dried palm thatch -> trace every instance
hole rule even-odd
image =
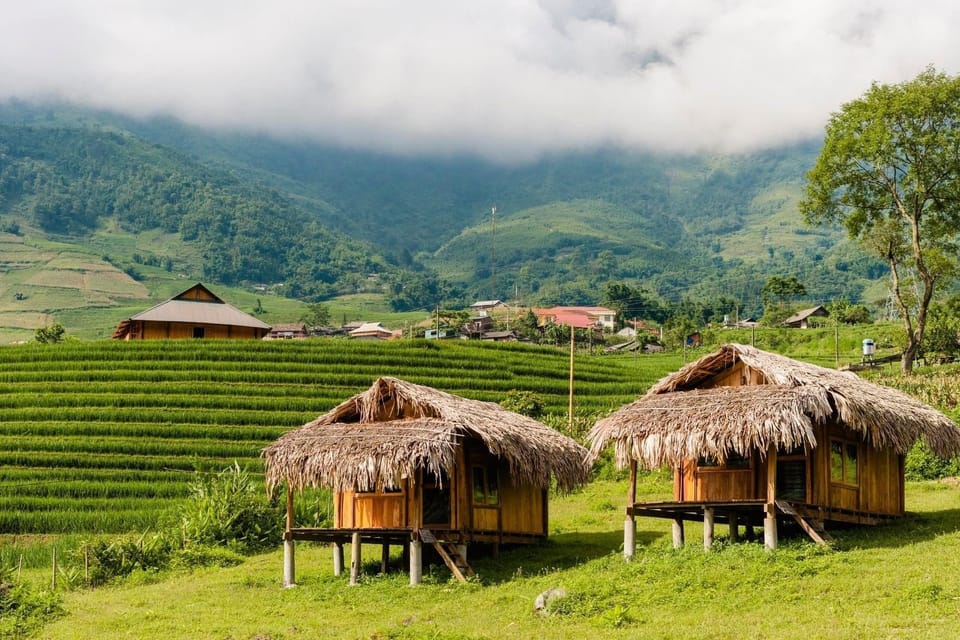
[[[404,478],[412,477],[419,468],[439,476],[441,471],[451,473],[456,460],[456,451],[464,439],[476,438],[493,454],[506,460],[512,477],[518,483],[548,488],[553,477],[561,490],[569,490],[586,483],[589,471],[587,451],[574,441],[537,421],[509,411],[493,403],[471,400],[394,378],[380,377],[367,391],[352,397],[313,421],[284,435],[263,450],[268,488],[272,489],[283,482],[296,489],[308,486],[326,486],[338,491],[368,491],[380,486],[397,489]]]
[[[744,345],[728,344],[659,381],[642,397],[596,423],[589,435],[593,458],[613,442],[617,466],[624,467],[632,458],[650,469],[704,456],[722,460],[731,454],[747,455],[757,449],[765,453],[770,445],[789,450],[801,445],[817,447],[813,426],[833,421],[844,426],[873,446],[904,453],[919,439],[938,455],[948,456],[960,453],[960,429],[941,412],[901,392],[866,381],[852,373],[830,370]],[[740,363],[763,384],[751,386],[713,387],[711,381]]]

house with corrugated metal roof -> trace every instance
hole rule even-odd
[[[225,302],[202,284],[198,283],[168,300],[119,323],[112,337],[119,340],[211,338],[261,339],[271,330],[269,325]]]

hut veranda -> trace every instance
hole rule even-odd
[[[418,584],[422,576],[422,543],[431,544],[459,580],[472,573],[465,554],[470,542],[491,543],[495,551],[503,544],[531,543],[546,537],[548,530],[548,493],[552,483],[564,491],[586,483],[590,469],[587,450],[569,438],[535,420],[507,410],[493,403],[471,400],[394,378],[381,377],[366,391],[352,397],[310,423],[286,433],[263,451],[268,489],[287,486],[287,517],[284,538],[284,586],[295,584],[294,540],[304,540],[333,543],[334,574],[343,573],[343,545],[351,543],[351,583],[357,583],[362,542],[382,545],[382,567],[385,571],[390,545],[402,545],[409,558],[410,584]],[[329,487],[334,493],[334,524],[331,529],[297,528],[294,521],[293,492],[308,486]]]
[[[618,467],[631,469],[626,511],[624,556],[634,556],[636,515],[672,519],[675,547],[683,544],[683,521],[704,521],[704,545],[708,549],[713,539],[715,522],[729,523],[731,540],[739,537],[739,527],[763,526],[766,547],[777,547],[777,519],[795,521],[818,543],[828,539],[825,522],[871,524],[904,515],[904,458],[911,446],[920,439],[939,456],[949,457],[960,452],[960,430],[947,416],[901,392],[865,381],[851,372],[831,370],[739,344],[729,344],[660,380],[643,396],[596,423],[589,435],[593,457],[612,444]],[[637,465],[654,470],[668,465],[674,469],[674,501],[636,503]]]

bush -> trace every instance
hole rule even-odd
[[[250,474],[236,464],[216,475],[202,475],[191,487],[190,496],[180,509],[177,524],[180,546],[204,545],[225,546],[239,552],[251,552],[280,544],[282,511],[266,497],[261,485],[252,481]]]
[[[0,638],[24,638],[47,622],[64,614],[59,597],[51,592],[33,590],[28,583],[12,584],[8,571],[0,571]]]
[[[960,458],[948,459],[940,458],[921,442],[917,442],[908,453],[905,460],[905,476],[907,480],[926,480],[939,479],[950,476],[960,475]]]
[[[90,565],[90,585],[97,586],[118,578],[127,576],[136,570],[156,572],[167,567],[172,553],[172,546],[164,536],[156,535],[149,539],[145,536],[120,538],[109,541],[103,540],[83,545],[80,553],[86,552]]]
[[[522,415],[534,418],[538,418],[544,415],[544,401],[534,392],[513,389],[506,392],[504,400],[500,403],[504,408]]]

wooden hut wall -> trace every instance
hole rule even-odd
[[[846,429],[836,425],[818,428],[818,441],[820,445],[814,450],[813,465],[814,470],[812,503],[833,509],[890,515],[901,515],[905,512],[904,497],[904,457],[889,448],[881,449],[871,446]],[[851,462],[850,453],[855,454],[856,460]],[[850,478],[850,472],[854,470],[856,477]]]
[[[334,497],[334,528],[402,528],[407,526],[410,497],[411,492],[404,490],[399,492],[356,493],[352,492],[336,493]]]
[[[836,425],[816,427],[817,447],[810,452],[780,452],[778,456],[778,497],[816,505],[831,510],[890,515],[901,515],[905,512],[904,499],[904,457],[892,450],[872,447],[848,430]],[[749,468],[736,465],[701,465],[696,461],[687,461],[675,471],[674,500],[690,502],[764,499],[768,464],[756,451],[751,458]],[[785,480],[789,475],[792,487],[785,487]]]
[[[521,485],[514,482],[510,476],[508,464],[502,459],[492,455],[478,443],[467,447],[464,484],[465,489],[462,493],[462,513],[471,515],[464,520],[464,527],[475,531],[484,531],[531,535],[546,535],[547,501],[543,490],[533,485]]]
[[[676,476],[674,485],[676,501],[723,501],[752,499],[757,498],[757,477],[765,477],[765,467],[755,454],[746,466],[740,464],[706,465],[702,466],[693,460],[686,462],[675,471]]]
[[[203,332],[203,339],[261,339],[266,333],[266,329],[228,325],[217,325],[169,322],[137,321],[140,326],[139,336],[143,339],[191,339],[195,337],[195,329],[200,328]]]

